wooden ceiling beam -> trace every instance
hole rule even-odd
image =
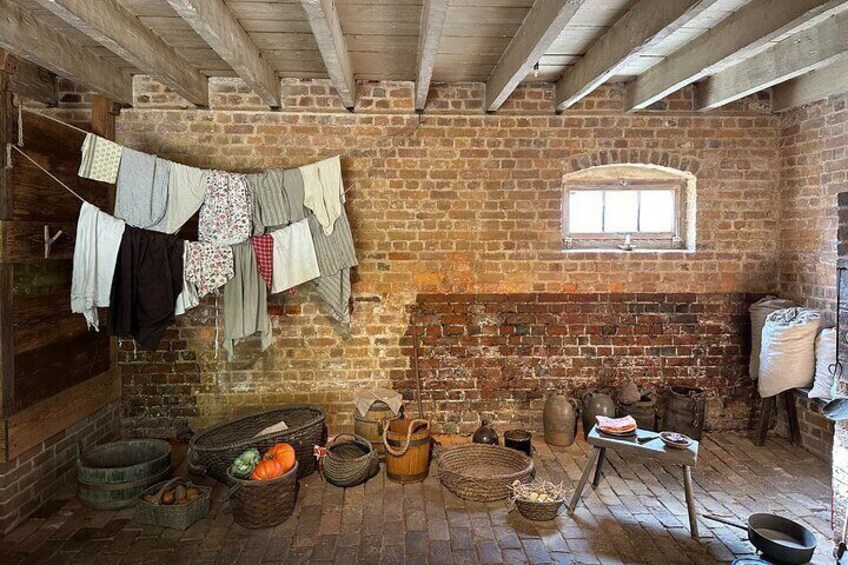
[[[627,88],[625,105],[628,110],[637,110],[646,108],[669,94],[756,54],[765,49],[774,41],[817,24],[827,18],[848,9],[847,0],[793,0],[788,2],[771,0],[754,0],[726,18],[715,27],[707,31],[629,83]]]
[[[208,80],[198,69],[118,2],[114,0],[104,0],[96,2],[89,0],[34,0],[37,4],[105,47],[144,73],[152,76],[193,104],[208,107]]]
[[[696,87],[696,106],[699,111],[717,108],[746,96],[848,58],[848,15],[842,14],[826,20],[815,26],[789,37],[748,59],[708,77]],[[842,81],[848,85],[848,79],[843,77]]]
[[[536,0],[516,34],[506,48],[491,73],[486,84],[486,109],[493,112],[499,108],[551,46],[581,6],[585,0]]]
[[[424,0],[420,27],[417,60],[417,78],[415,90],[415,109],[422,112],[425,107],[430,84],[447,13],[448,0]]]
[[[350,56],[345,41],[338,14],[333,0],[301,0],[301,4],[305,11],[331,82],[335,88],[344,106],[349,110],[353,110],[356,99],[356,88],[353,69]]]
[[[798,106],[836,95],[848,94],[848,60],[842,60],[829,66],[798,77],[773,87],[772,96],[772,111],[778,113],[787,111]]]
[[[0,0],[0,46],[63,77],[70,79],[92,90],[125,104],[132,104],[132,79],[130,75],[109,62],[98,57],[92,50],[82,47],[54,28],[43,23],[9,0]]]
[[[222,0],[166,0],[170,5],[269,107],[280,107],[280,82],[274,70],[263,56],[261,52],[230,10]]]
[[[573,105],[615,75],[626,65],[682,27],[719,0],[640,0],[605,33],[558,81],[556,87],[556,105],[558,110],[563,110]]]

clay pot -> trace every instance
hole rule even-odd
[[[579,404],[576,400],[562,395],[552,395],[547,398],[544,406],[543,413],[544,438],[546,443],[553,446],[566,447],[572,445],[576,437]]]
[[[642,396],[634,380],[631,380],[618,391],[617,399],[620,404],[629,405],[639,402]]]
[[[472,439],[473,443],[478,443],[492,445],[499,445],[499,438],[497,433],[493,428],[489,426],[489,421],[486,419],[482,419],[481,425],[474,433]]]
[[[588,391],[583,394],[582,401],[583,399],[582,421],[584,438],[588,437],[589,432],[596,423],[596,416],[600,416],[615,417],[616,409],[614,401],[607,394],[593,391]]]

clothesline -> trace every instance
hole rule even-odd
[[[45,173],[61,186],[77,198],[83,203],[87,202],[84,198],[68,186],[58,178],[32,158],[16,145],[10,144],[10,147],[17,151],[43,172]]]

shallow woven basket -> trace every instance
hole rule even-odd
[[[327,447],[327,455],[321,459],[321,471],[324,478],[333,485],[345,488],[356,486],[365,482],[377,474],[380,468],[378,455],[368,440],[360,436],[349,434],[340,434]]]
[[[499,446],[475,444],[460,446],[444,451],[437,460],[440,480],[445,487],[462,499],[485,502],[507,498],[510,494],[510,486],[514,481],[527,482],[531,480],[534,470],[532,459],[519,451]]]
[[[291,516],[295,508],[299,485],[297,481],[299,464],[296,462],[294,467],[281,477],[265,480],[245,480],[234,477],[228,473],[231,486],[228,496],[232,503],[232,512],[234,522],[246,528],[255,529],[272,527],[285,521]]]
[[[208,514],[211,506],[211,496],[212,488],[193,484],[188,477],[176,477],[176,478],[160,482],[141,493],[135,512],[136,519],[147,524],[175,529],[184,530]],[[179,485],[197,488],[200,492],[200,496],[188,503],[181,505],[166,505],[148,502],[144,497],[150,494],[155,495],[158,502],[166,490]]]
[[[192,437],[187,456],[189,471],[196,474],[207,475],[228,484],[234,484],[228,479],[227,470],[233,460],[249,447],[256,447],[262,454],[277,443],[290,443],[294,449],[299,466],[299,479],[309,475],[317,468],[312,448],[316,445],[323,446],[328,438],[324,411],[319,407],[303,405],[289,405],[280,408],[260,413],[233,421],[212,426]],[[288,430],[256,436],[257,433],[281,420],[286,422]]]
[[[516,497],[513,501],[515,507],[522,516],[530,520],[537,521],[547,521],[554,520],[564,502],[564,499],[548,502],[542,502],[532,501]]]

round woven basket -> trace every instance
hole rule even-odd
[[[227,471],[228,478],[233,486],[229,490],[229,497],[232,502],[232,510],[234,522],[244,527],[254,529],[271,527],[283,522],[291,516],[295,507],[299,486],[297,481],[298,471],[297,461],[293,468],[281,477],[265,480],[244,480],[234,477]]]
[[[532,501],[520,498],[514,498],[513,501],[515,507],[522,516],[533,521],[549,521],[555,519],[564,501],[563,499],[549,502],[542,502]]]
[[[326,447],[327,453],[320,461],[322,476],[331,484],[344,488],[356,486],[365,482],[379,472],[379,457],[369,441],[361,436],[345,433],[338,436]]]
[[[460,446],[444,451],[437,460],[440,480],[445,487],[462,499],[485,502],[504,499],[510,495],[510,485],[516,480],[523,482],[530,481],[534,473],[533,459],[520,452],[506,447],[478,444],[469,444]]]

